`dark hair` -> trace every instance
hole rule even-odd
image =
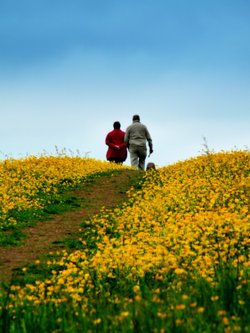
[[[113,125],[114,129],[120,129],[121,125],[119,121],[115,121]]]
[[[138,120],[136,121],[140,121],[140,116],[138,115],[134,115],[133,117],[133,121]]]

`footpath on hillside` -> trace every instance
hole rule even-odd
[[[33,227],[24,228],[23,230],[27,237],[21,246],[17,246],[10,248],[0,247],[0,282],[9,282],[15,270],[32,262],[42,255],[59,248],[57,243],[68,237],[76,238],[82,221],[98,213],[103,207],[108,208],[112,208],[127,199],[126,193],[133,184],[137,180],[139,175],[138,171],[130,170],[122,170],[112,175],[98,177],[93,181],[84,183],[80,189],[72,191],[72,194],[78,198],[80,204],[78,208],[59,214],[55,214],[50,220],[39,222]]]

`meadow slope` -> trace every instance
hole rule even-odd
[[[97,214],[103,207],[110,208],[119,204],[127,198],[126,192],[138,176],[136,171],[123,169],[116,173],[94,178],[90,181],[86,181],[76,189],[67,193],[67,201],[71,200],[70,210],[65,212],[49,214],[44,221],[37,222],[32,226],[23,228],[22,232],[25,236],[20,245],[16,246],[6,247],[0,246],[0,282],[5,282],[10,281],[12,277],[22,266],[30,263],[49,252],[57,250],[63,246],[64,239],[78,238],[79,229],[84,219],[91,218],[92,214]]]
[[[5,332],[51,332],[117,332],[202,333],[219,333],[250,332],[250,250],[250,153],[246,151],[238,151],[214,153],[207,151],[203,155],[156,170],[140,173],[143,178],[127,192],[128,200],[111,209],[103,207],[98,213],[82,222],[77,240],[62,250],[50,253],[43,262],[39,261],[22,268],[12,281],[0,295],[0,328]],[[66,178],[59,176],[59,181],[55,181],[54,176],[62,173],[60,169],[53,168],[53,177],[46,184],[53,183],[52,192],[58,196],[57,188],[64,184],[80,179],[70,167]],[[9,210],[3,216],[3,225],[9,227],[18,215]],[[47,194],[47,186],[42,185],[43,193]],[[35,203],[41,203],[34,194]],[[31,188],[32,193],[42,194]],[[23,201],[29,204],[27,195]]]

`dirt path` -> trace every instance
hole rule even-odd
[[[55,242],[59,241],[67,237],[72,237],[76,236],[83,219],[91,217],[91,215],[98,213],[102,207],[112,207],[120,203],[126,199],[126,192],[131,185],[132,181],[139,174],[135,171],[129,170],[124,170],[113,176],[103,176],[94,180],[94,182],[86,183],[80,190],[76,190],[72,193],[80,199],[80,207],[71,211],[60,214],[53,215],[53,219],[37,223],[36,226],[23,229],[27,237],[23,245],[8,249],[0,247],[0,281],[6,282],[10,280],[14,270],[33,261],[41,255],[47,253],[55,248]]]

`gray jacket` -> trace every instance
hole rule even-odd
[[[146,147],[146,142],[147,140],[150,149],[153,149],[153,146],[151,137],[149,132],[146,126],[141,123],[138,120],[134,120],[132,124],[131,125],[127,127],[125,136],[124,140],[127,146],[141,146]]]

